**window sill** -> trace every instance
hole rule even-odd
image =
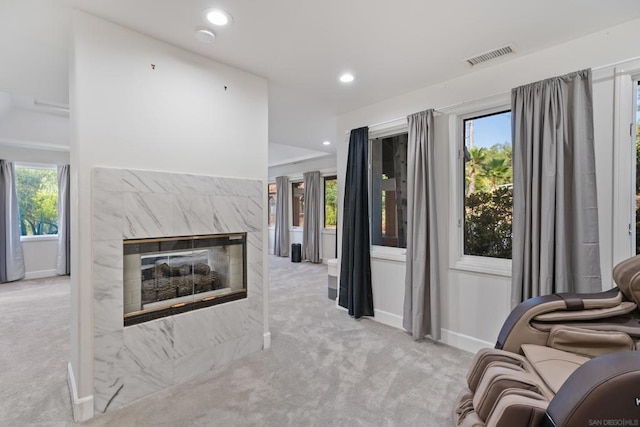
[[[25,236],[21,236],[20,238],[21,242],[25,242],[44,241],[53,241],[58,239],[58,235],[56,234],[54,235],[45,235]]]
[[[402,248],[395,248],[379,246],[372,246],[370,251],[370,255],[372,259],[378,259],[392,261],[401,262],[406,263],[406,249]]]
[[[322,231],[323,234],[327,234],[334,235],[336,234],[336,229],[334,228],[323,228]]]
[[[474,256],[462,256],[455,262],[451,266],[452,269],[486,274],[504,277],[511,277],[512,271],[512,260],[493,258]]]

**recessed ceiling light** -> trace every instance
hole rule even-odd
[[[331,142],[329,141],[325,141],[324,140],[323,145],[327,146],[331,144]]]
[[[198,41],[205,43],[213,43],[215,39],[215,35],[213,31],[211,29],[204,27],[199,27],[195,29],[195,36]]]
[[[213,25],[220,26],[226,26],[232,22],[232,18],[230,14],[220,9],[208,9],[203,12],[203,16],[205,20]]]
[[[349,83],[353,81],[354,81],[354,76],[350,73],[343,73],[339,78],[339,80],[343,83]]]

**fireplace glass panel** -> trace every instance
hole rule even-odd
[[[124,241],[124,308],[125,326],[198,308],[246,297],[246,233],[153,239],[129,240]]]

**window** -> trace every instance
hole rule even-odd
[[[17,165],[16,170],[16,188],[20,214],[21,235],[26,236],[58,234],[57,222],[58,214],[57,208],[58,196],[57,173],[56,169],[42,167],[27,167]]]
[[[613,154],[613,165],[611,194],[599,194],[599,198],[604,197],[605,203],[612,204],[611,230],[612,254],[610,268],[618,262],[639,253],[640,249],[640,211],[640,139],[638,135],[640,131],[640,64],[640,60],[632,60],[620,69],[620,73],[615,72],[614,83],[616,90],[614,94],[613,127],[613,146],[606,146]],[[603,113],[607,107],[603,107],[604,102],[595,102],[597,97],[594,92],[594,128],[610,125],[608,121],[602,121]],[[599,73],[594,73],[595,76],[609,75],[610,70],[606,69]],[[603,275],[603,287],[606,279],[608,284],[615,285]],[[603,269],[608,267],[603,259]],[[601,239],[601,247],[606,242]]]
[[[512,247],[513,174],[512,167],[511,114],[509,110],[463,119],[463,154],[460,159],[464,164],[464,196],[463,200],[464,244],[463,254],[476,256],[511,259]]]
[[[372,245],[406,248],[407,206],[406,192],[407,188],[407,145],[408,137],[407,132],[397,135],[372,139],[370,144],[371,150],[371,235]]]
[[[268,226],[275,226],[276,204],[276,183],[268,184]]]
[[[635,227],[636,231],[635,236],[636,240],[635,245],[635,254],[640,254],[640,81],[637,81],[635,97],[636,102],[635,115],[635,126],[636,130],[635,139],[636,170],[635,175],[635,201],[634,205],[635,209]]]
[[[304,182],[293,182],[292,185],[292,225],[295,227],[303,227],[304,223]]]
[[[337,176],[324,177],[324,228],[335,229],[337,224]]]

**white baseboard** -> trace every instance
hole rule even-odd
[[[483,348],[493,348],[496,344],[485,341],[469,336],[444,329],[441,329],[441,341],[444,343],[457,348],[474,353]]]
[[[397,328],[403,330],[403,320],[402,316],[400,316],[381,310],[374,308],[374,317],[371,319],[380,323]]]
[[[263,350],[269,349],[271,346],[271,333],[269,332],[263,334]]]
[[[473,353],[475,353],[482,348],[493,348],[495,344],[462,334],[444,329],[441,329],[441,342],[454,347]],[[375,316],[371,319],[383,324],[403,330],[403,318],[401,316],[376,309],[374,309]]]
[[[402,317],[385,311],[374,308],[374,317],[367,317],[367,318],[380,323],[393,327],[400,329],[403,329],[403,321]],[[343,311],[347,312],[348,310],[338,304],[338,298],[336,298],[336,308]]]
[[[43,278],[56,276],[56,272],[55,268],[50,270],[45,270],[37,271],[25,272],[25,278],[26,280]]]
[[[79,398],[78,396],[75,378],[71,361],[68,364],[68,385],[70,390],[73,416],[75,422],[82,422],[93,418],[94,414],[94,406],[93,395],[85,396],[87,397]]]

